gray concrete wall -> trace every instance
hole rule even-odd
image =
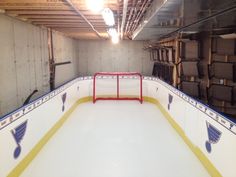
[[[0,15],[0,86],[1,84],[0,93],[0,116],[22,105],[25,100],[28,96],[34,89],[38,89],[39,91],[38,95],[42,94],[49,91],[49,86],[48,82],[49,78],[48,56],[47,35],[47,30],[42,28],[36,27],[32,25],[11,18],[4,15]]]
[[[80,76],[87,75],[92,75],[96,72],[132,72],[130,71],[140,72],[144,75],[151,75],[153,64],[149,57],[149,53],[143,50],[143,41],[122,41],[118,44],[114,45],[109,41],[96,41],[92,40],[88,41],[82,40],[78,42],[78,47],[77,49],[79,57],[78,68],[78,72]]]
[[[40,91],[32,98],[36,98],[49,91],[49,59],[48,52],[47,29],[38,27],[0,14],[0,87],[0,116],[1,116],[21,106],[25,100],[33,90],[37,89]],[[56,86],[60,85],[67,81],[72,79],[77,76],[77,48],[76,41],[61,34],[61,33],[53,32],[54,46],[55,62],[72,61],[73,64],[57,67],[56,72]]]
[[[47,29],[38,27],[12,18],[4,15],[0,15],[0,99],[0,116],[1,116],[21,106],[26,99],[33,90],[37,89],[40,91],[33,97],[35,98],[49,91],[49,59],[48,52]],[[140,72],[145,75],[151,75],[153,64],[149,58],[149,54],[143,50],[143,42],[137,41],[123,41],[115,46],[109,41],[80,41],[69,38],[58,32],[53,32],[54,54],[55,62],[60,62],[71,61],[71,64],[59,66],[56,69],[56,77],[55,84],[58,86],[80,75],[91,75],[96,72],[101,71],[135,71]]]
[[[78,76],[78,72],[77,63],[78,59],[77,42],[75,39],[69,38],[65,36],[61,33],[57,32],[53,32],[53,41],[54,55],[55,61],[56,63],[69,61],[73,62],[70,64],[57,66],[56,68],[56,72],[55,85],[57,86],[61,85],[67,81],[68,81]]]

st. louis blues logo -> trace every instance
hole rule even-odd
[[[170,93],[168,96],[168,110],[170,110],[170,106],[173,100],[173,97]]]
[[[63,105],[62,106],[62,111],[63,113],[65,109],[65,105],[67,94],[67,93],[65,93],[61,96]]]
[[[207,129],[208,135],[208,139],[205,144],[207,152],[210,153],[212,149],[211,146],[213,144],[219,143],[218,142],[220,139],[222,133],[215,127],[208,122],[206,122]]]
[[[14,152],[14,157],[15,159],[18,158],[21,152],[21,147],[20,143],[22,140],[25,134],[27,126],[27,119],[26,121],[22,123],[12,130],[11,131],[12,134],[14,138],[17,145],[17,146]]]

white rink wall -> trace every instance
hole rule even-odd
[[[144,77],[143,84],[143,95],[152,98],[157,99],[162,107],[173,119],[181,128],[187,137],[195,147],[199,149],[211,162],[220,173],[222,176],[231,177],[236,176],[236,172],[234,169],[234,165],[236,162],[236,155],[235,151],[236,147],[236,125],[206,106],[200,103],[160,80],[155,78],[148,77]],[[7,176],[24,158],[56,123],[61,119],[65,112],[69,110],[74,105],[78,99],[92,96],[92,77],[80,77],[60,87],[54,91],[49,93],[29,104],[0,119],[0,146],[5,148],[0,149],[0,164],[1,162],[0,176]]]
[[[235,151],[236,147],[236,124],[232,122],[220,114],[216,112],[210,108],[188,96],[182,92],[178,90],[164,82],[158,79],[154,78],[146,78],[144,86],[148,89],[144,95],[154,98],[159,101],[161,105],[181,128],[186,136],[196,148],[200,149],[200,150],[219,172],[223,176],[228,177],[232,177],[236,176],[236,172],[234,169],[234,165],[236,162],[236,155]]]
[[[7,176],[12,169],[22,160],[43,137],[58,121],[69,108],[79,99],[77,87],[78,83],[76,79],[50,93],[25,106],[10,114],[6,116],[1,119],[0,128],[0,145],[5,148],[0,150],[0,160],[2,165],[0,171],[0,176]],[[16,130],[20,125],[26,123],[25,128],[21,128],[21,130]],[[21,153],[15,154],[17,150],[17,146],[21,148]],[[63,107],[63,96],[65,101],[64,104],[64,110]]]

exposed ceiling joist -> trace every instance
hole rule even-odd
[[[78,15],[82,17],[85,21],[85,22],[89,23],[88,24],[99,38],[103,38],[102,37],[98,31],[97,31],[93,25],[84,15],[73,3],[71,0],[65,0],[71,7],[71,8],[75,9],[74,10],[77,14]]]
[[[93,38],[98,38],[108,37],[107,32],[107,27],[102,17],[101,13],[94,13],[89,10],[86,5],[85,0],[0,0],[0,9],[2,9],[2,12],[8,15],[21,20],[26,21],[35,25],[43,26],[54,29],[58,31],[62,31],[66,34],[69,34],[69,36],[80,37],[86,32],[87,37],[89,33]],[[127,14],[132,6],[134,1],[140,2],[136,4],[136,11],[137,13],[142,5],[142,1],[138,0],[125,0],[125,5],[123,0],[104,0],[105,4],[103,8],[108,7],[113,11],[115,18],[116,23],[115,27],[119,26],[120,29],[121,24],[117,24],[119,20],[120,22],[123,15],[124,22],[123,26],[124,36],[126,36],[125,27],[127,19],[123,11],[123,7],[126,7]]]

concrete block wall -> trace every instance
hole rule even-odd
[[[71,64],[57,66],[56,69],[55,85],[56,87],[78,76],[78,70],[77,65],[78,57],[77,44],[77,40],[65,36],[61,33],[57,32],[53,32],[53,46],[55,62],[57,63],[62,62],[71,61]]]
[[[96,72],[131,72],[133,71],[140,72],[144,75],[150,76],[152,73],[153,62],[150,60],[149,53],[143,50],[143,41],[120,41],[120,43],[115,45],[110,42],[112,41],[107,40],[102,41],[90,40],[79,40],[77,45],[77,49],[79,57],[78,66],[78,70],[79,76],[92,75]]]
[[[37,27],[6,16],[4,15],[0,15],[0,87],[0,116],[11,111],[16,108],[22,105],[25,100],[28,96],[33,90],[38,89],[39,91],[38,96],[48,91],[49,91],[49,83],[48,85],[49,77],[48,57],[47,34],[47,30],[42,28]]]

